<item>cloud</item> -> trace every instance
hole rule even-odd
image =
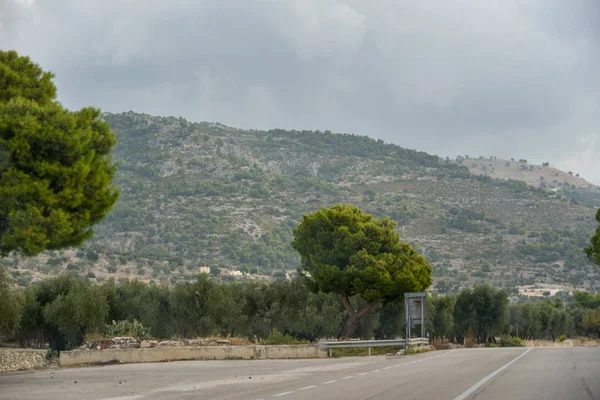
[[[164,115],[181,115],[193,120],[210,120],[241,127],[315,129],[359,133],[445,156],[464,154],[522,158],[564,166],[600,183],[593,161],[599,159],[600,115],[599,110],[600,72],[600,1],[576,0],[566,3],[560,0],[484,0],[472,3],[459,0],[411,1],[363,0],[238,0],[106,1],[40,0],[23,3],[12,0],[0,0],[2,48],[14,47],[56,73],[60,99],[70,108],[93,104],[110,111],[134,110]]]

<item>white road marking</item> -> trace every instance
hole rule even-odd
[[[377,369],[370,372],[374,373],[382,371],[379,369]]]
[[[366,372],[358,374],[359,376],[363,376],[368,374],[368,372]]]
[[[271,396],[274,397],[279,397],[284,396],[295,392],[293,391],[286,391],[288,392],[284,392]]]
[[[507,363],[495,371],[491,373],[482,379],[470,388],[454,399],[455,400],[464,400],[473,393],[479,388],[487,382],[493,378],[501,372],[526,355],[533,349],[529,347],[529,349],[517,357]]]
[[[347,376],[340,379],[345,380],[350,379],[355,377],[353,376]]]
[[[338,381],[336,380],[329,380],[331,381],[327,381],[322,383],[324,385],[333,383]]]
[[[309,385],[311,386],[307,386],[297,389],[300,391],[302,391],[310,389],[316,387],[316,385]]]
[[[387,370],[393,368],[392,366],[389,366],[382,369]]]

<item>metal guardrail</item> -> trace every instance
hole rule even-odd
[[[404,347],[418,345],[429,345],[429,339],[425,338],[416,338],[412,339],[376,340],[349,341],[319,342],[319,349],[328,350],[331,356],[331,349],[340,348],[368,348],[370,356],[370,347],[376,347],[393,346]]]

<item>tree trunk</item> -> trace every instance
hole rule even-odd
[[[350,302],[348,295],[343,295],[342,298],[344,306],[349,317],[348,321],[346,323],[344,331],[344,338],[351,338],[355,331],[359,320],[362,317],[366,314],[375,306],[379,303],[379,299],[373,300],[370,302],[360,311],[355,309]]]
[[[344,337],[347,338],[351,338],[357,326],[358,320],[357,313],[352,313],[354,314],[350,315],[345,325],[344,332]]]

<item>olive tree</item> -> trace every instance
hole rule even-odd
[[[590,260],[597,265],[600,266],[600,226],[599,226],[596,231],[594,235],[591,237],[590,242],[591,242],[590,246],[585,249],[585,251]],[[596,219],[600,225],[600,209],[599,208],[596,215]]]

